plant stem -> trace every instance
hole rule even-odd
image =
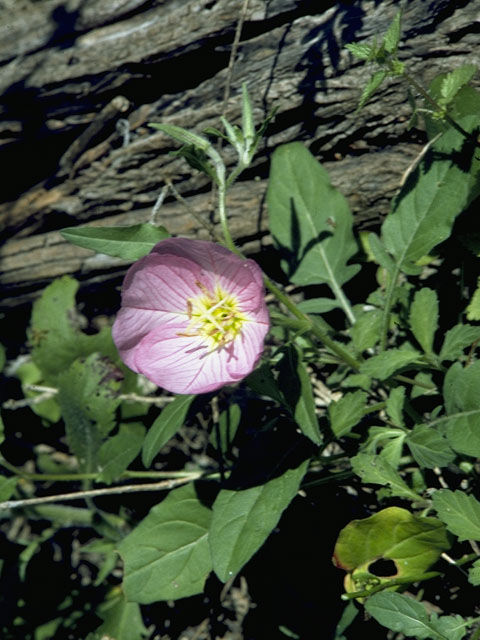
[[[450,116],[445,111],[429,93],[411,76],[407,73],[403,72],[402,76],[417,92],[421,94],[424,99],[437,111],[443,113],[443,117],[447,122],[467,139],[475,142],[476,146],[478,146],[477,142],[471,134],[464,129]]]
[[[191,474],[186,477],[167,480],[156,483],[129,485],[75,492],[20,500],[9,500],[4,502],[0,502],[0,511],[5,510],[48,503],[63,501],[68,501],[82,499],[88,499],[100,496],[138,492],[169,490],[175,487],[200,478],[204,476],[204,472],[198,472],[195,474]]]

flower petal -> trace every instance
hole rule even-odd
[[[135,353],[135,366],[137,370],[158,385],[173,393],[186,394],[204,393],[215,390],[232,381],[216,351],[209,352],[207,346],[202,338],[197,336],[190,337],[179,335],[184,327],[172,324],[164,326],[159,326],[149,333],[138,346]]]
[[[187,313],[187,299],[198,296],[201,291],[196,283],[201,279],[202,273],[200,268],[196,263],[184,258],[172,255],[165,255],[149,254],[132,265],[126,275],[122,290],[122,306],[168,312]]]

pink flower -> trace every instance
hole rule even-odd
[[[261,356],[265,336],[269,328],[269,318],[265,302],[262,272],[255,262],[241,259],[228,250],[214,243],[182,238],[171,238],[159,242],[150,253],[131,266],[124,280],[122,292],[122,306],[113,326],[113,338],[122,359],[133,370],[142,374],[158,385],[174,393],[185,394],[205,393],[242,379],[252,371]]]

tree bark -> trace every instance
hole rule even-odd
[[[3,200],[0,206],[0,223],[4,242],[0,249],[4,306],[12,306],[33,296],[54,277],[71,273],[83,280],[116,277],[126,266],[120,260],[99,256],[65,242],[57,229],[81,224],[126,225],[149,220],[162,189],[169,180],[199,217],[215,222],[207,178],[191,170],[184,161],[168,154],[176,146],[167,136],[148,127],[150,121],[174,124],[200,132],[208,126],[219,127],[231,48],[244,0],[0,0],[2,19],[0,26],[0,154],[3,176]],[[408,127],[410,112],[405,86],[397,79],[388,81],[360,113],[354,112],[369,72],[365,65],[354,61],[344,46],[350,42],[368,42],[385,32],[399,7],[395,0],[363,0],[344,2],[309,0],[250,0],[231,77],[231,92],[224,111],[231,122],[239,122],[241,83],[247,82],[258,123],[274,108],[278,110],[253,165],[230,191],[229,210],[234,238],[248,251],[257,252],[270,242],[265,201],[269,157],[277,144],[302,139],[329,171],[333,183],[349,199],[358,228],[380,223],[404,173],[426,142],[422,132]],[[404,10],[401,56],[416,79],[425,85],[436,75],[468,62],[479,65],[478,31],[480,1],[410,0]],[[169,194],[156,217],[173,234],[208,238],[208,233],[178,200]],[[229,164],[234,162],[233,153],[223,149]]]

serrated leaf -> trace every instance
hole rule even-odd
[[[29,338],[32,348],[32,359],[42,372],[44,381],[53,380],[78,358],[87,356],[94,352],[100,352],[114,361],[119,357],[112,339],[110,327],[103,329],[100,333],[93,335],[87,335],[81,332],[75,325],[76,314],[75,305],[75,295],[79,286],[78,282],[68,276],[63,276],[46,287],[39,299],[34,302],[29,332]]]
[[[332,431],[337,438],[339,438],[348,433],[358,424],[365,414],[367,399],[367,394],[359,390],[352,393],[348,393],[338,400],[330,403],[328,407],[328,414]]]
[[[81,469],[85,472],[96,472],[98,451],[102,439],[113,427],[115,423],[115,412],[120,402],[118,395],[119,383],[116,379],[116,371],[108,360],[104,359],[98,354],[93,354],[85,360],[77,360],[63,374],[58,382],[58,401],[62,411],[68,443],[71,450],[77,458]]]
[[[359,453],[351,459],[352,468],[354,472],[361,478],[364,483],[378,484],[384,486],[388,486],[391,495],[407,498],[411,500],[421,500],[421,497],[412,490],[401,477],[399,473],[381,456],[363,453]]]
[[[396,15],[389,27],[383,39],[383,45],[387,53],[392,54],[396,53],[400,39],[401,33],[401,25],[402,13],[400,10]]]
[[[476,560],[473,564],[469,569],[469,577],[468,575],[469,582],[475,586],[480,586],[480,560]]]
[[[79,227],[71,227],[62,229],[60,233],[71,243],[100,253],[130,261],[135,261],[148,254],[158,242],[170,236],[165,227],[158,227],[148,223],[125,227],[95,227],[91,226]]]
[[[465,137],[450,127],[432,146],[416,169],[412,172],[393,203],[392,209],[382,226],[382,239],[386,248],[394,257],[400,270],[427,254],[438,244],[449,237],[455,219],[473,200],[479,194],[480,184],[478,178],[480,162],[475,159],[475,149],[465,147]],[[459,118],[458,123],[470,132],[477,124],[477,116],[469,114]]]
[[[480,416],[480,396],[478,392],[480,385],[480,361],[475,361],[471,365],[464,367],[458,362],[453,364],[448,370],[444,380],[444,393],[446,413],[448,417],[444,422],[446,422],[446,433],[449,444],[455,451],[476,457],[480,457],[480,435],[478,427]]]
[[[308,466],[308,460],[295,469],[290,469],[280,476],[262,485],[239,491],[221,490],[217,497],[213,506],[213,516],[208,538],[215,573],[224,582],[236,574],[261,546],[277,524],[283,512],[295,496]]]
[[[389,417],[396,426],[404,426],[403,413],[403,407],[405,399],[405,388],[401,386],[392,389],[386,402],[386,411]]]
[[[312,389],[312,385],[299,351],[293,344],[283,348],[283,356],[278,365],[279,373],[279,386],[283,391],[284,401],[303,434],[316,444],[320,444],[322,439],[315,410],[315,404]]]
[[[447,106],[455,97],[460,89],[469,82],[477,72],[477,67],[474,65],[467,64],[449,72],[442,78],[440,88],[440,97],[439,101],[442,106]]]
[[[433,350],[433,342],[435,333],[438,327],[438,296],[434,290],[427,288],[422,288],[416,292],[410,310],[409,321],[412,332],[425,353],[432,354]]]
[[[477,287],[473,295],[469,304],[466,309],[466,315],[467,319],[472,321],[476,321],[480,320],[480,277],[477,282]]]
[[[480,503],[473,495],[468,495],[462,491],[454,491],[443,489],[435,492],[433,496],[433,505],[439,517],[446,525],[449,531],[458,537],[459,541],[470,540],[480,540]]]
[[[285,266],[291,281],[296,284],[304,285],[325,283],[329,286],[335,297],[344,309],[349,307],[341,287],[358,272],[359,266],[346,264],[358,250],[352,231],[353,218],[345,198],[331,185],[327,172],[301,143],[296,142],[280,146],[273,153],[267,197],[269,210],[270,228],[276,245],[282,252]]]
[[[116,594],[103,602],[97,611],[104,622],[96,629],[96,633],[100,634],[105,640],[140,640],[146,636],[148,631],[143,622],[142,616],[139,605],[135,602],[128,602],[121,592]]]
[[[393,592],[382,592],[370,596],[365,603],[365,608],[371,616],[384,626],[408,637],[414,637],[420,640],[430,638],[434,640],[449,640],[450,636],[446,636],[439,629],[436,620],[430,619],[423,605],[410,597]],[[464,636],[459,636],[458,640]]]
[[[145,427],[139,423],[128,423],[126,424],[120,424],[119,432],[102,444],[99,451],[98,464],[101,469],[100,480],[108,484],[117,479],[127,469],[130,464],[137,456],[141,450],[145,433]]]
[[[173,490],[159,505],[155,506],[136,528],[119,544],[118,550],[124,562],[124,578],[123,589],[127,600],[143,604],[167,600],[175,600],[202,592],[205,581],[211,569],[211,561],[207,538],[211,517],[211,511],[201,503],[197,496],[194,486],[190,484]]]
[[[388,507],[367,518],[352,521],[343,528],[335,545],[333,561],[336,566],[349,572],[346,582],[347,591],[351,592],[362,588],[362,581],[368,576],[375,578],[370,567],[380,559],[393,561],[394,565],[391,576],[380,577],[373,581],[377,584],[387,582],[393,578],[414,578],[424,573],[439,557],[450,546],[445,528],[441,521],[435,518],[416,516],[405,509],[397,507]]]
[[[369,81],[363,90],[360,99],[357,109],[357,111],[361,109],[366,103],[374,94],[383,82],[387,76],[387,72],[383,70],[377,70],[371,77]]]
[[[351,52],[353,56],[359,59],[366,60],[371,59],[374,51],[373,47],[371,45],[359,43],[352,43],[345,45],[345,48]]]
[[[427,425],[417,425],[408,435],[405,440],[415,460],[421,467],[428,468],[443,467],[447,465],[455,459],[455,454],[450,447],[446,439],[434,428]]]
[[[419,359],[420,355],[417,351],[405,348],[393,348],[378,354],[370,357],[361,365],[360,370],[361,373],[380,380],[385,380],[399,370],[413,363]]]
[[[154,422],[148,431],[143,444],[142,453],[142,462],[146,468],[150,467],[153,460],[162,447],[167,443],[183,425],[189,409],[195,397],[194,395],[179,395],[171,402],[163,408],[159,416]]]
[[[361,353],[375,346],[379,339],[380,335],[380,330],[382,319],[382,310],[375,308],[371,308],[356,314],[356,322],[351,328],[351,334],[354,346],[357,352]]]
[[[465,349],[470,346],[475,342],[480,340],[480,327],[466,324],[464,325],[460,324],[447,331],[440,353],[439,357],[441,361],[452,361],[461,357]]]
[[[65,423],[65,430],[69,447],[77,458],[82,471],[89,473],[96,471],[98,451],[102,439],[114,426],[115,411],[120,403],[118,396],[118,385],[112,372],[111,365],[97,354],[93,354],[85,360],[77,360],[64,373],[58,383],[58,400]]]

